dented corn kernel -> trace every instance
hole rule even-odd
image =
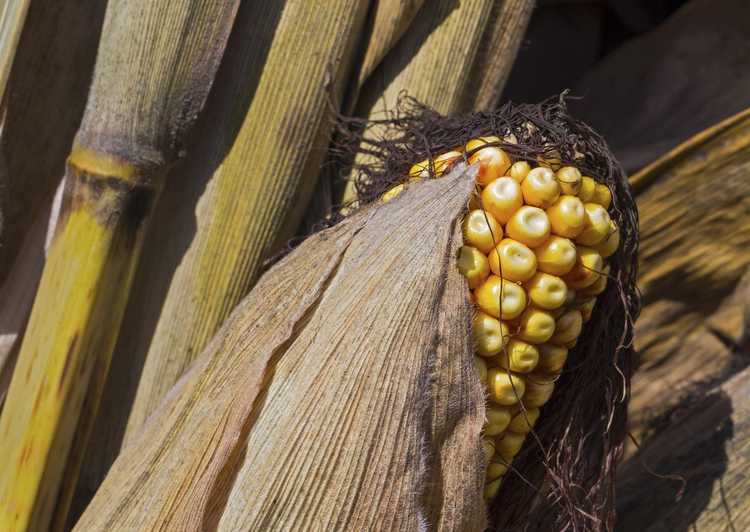
[[[484,357],[492,357],[502,352],[510,339],[509,330],[506,324],[483,312],[477,312],[472,323],[472,331],[476,349],[479,354]]]
[[[553,205],[548,208],[546,212],[549,219],[552,231],[556,235],[569,238],[575,238],[584,230],[585,224],[585,210],[584,205],[579,198],[569,195],[561,195]]]
[[[509,219],[506,226],[506,232],[508,236],[531,247],[536,247],[542,245],[550,236],[551,228],[549,220],[545,212],[540,208],[529,206],[524,206],[517,210]]]
[[[505,279],[513,281],[525,281],[531,278],[535,275],[537,268],[537,260],[535,255],[532,250],[522,243],[509,238],[501,241],[489,254],[489,267],[494,274]]]
[[[576,167],[566,166],[561,168],[555,173],[558,180],[562,194],[571,195],[577,195],[580,191],[582,180],[582,176],[580,172]]]
[[[501,177],[494,180],[487,185],[481,193],[481,197],[483,208],[490,213],[502,224],[507,223],[511,216],[523,206],[523,198],[520,185],[516,181],[509,177]]]
[[[485,211],[477,209],[472,211],[464,218],[462,227],[465,243],[478,249],[483,253],[487,254],[502,240],[504,232],[497,220],[489,213]]]
[[[558,198],[560,194],[560,187],[554,173],[550,168],[539,167],[530,171],[521,184],[522,191],[525,203],[529,205],[539,207],[545,209],[552,205]]]
[[[475,291],[478,306],[485,312],[491,316],[505,320],[513,319],[521,314],[526,306],[527,298],[524,290],[519,285],[501,278],[495,275],[490,275],[488,279],[478,287]]]
[[[472,140],[467,143],[466,148],[467,153],[475,152],[468,157],[469,164],[479,163],[479,167],[477,175],[477,182],[482,186],[486,186],[499,177],[504,175],[511,165],[510,157],[503,150],[496,146],[488,146],[488,144],[495,143],[500,143],[499,137],[483,137],[481,138]]]
[[[490,268],[487,256],[477,249],[470,246],[462,246],[459,251],[457,263],[459,270],[466,278],[470,288],[474,289],[483,283],[490,274]]]

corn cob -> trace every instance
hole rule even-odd
[[[536,168],[525,160],[515,161],[499,146],[500,138],[487,136],[468,141],[464,151],[454,150],[414,165],[409,173],[409,181],[442,175],[455,162],[466,158],[470,164],[478,163],[477,185],[478,195],[463,222],[464,246],[459,250],[458,268],[466,278],[477,310],[472,326],[476,352],[475,365],[480,378],[487,388],[488,403],[483,438],[487,467],[484,496],[488,501],[495,496],[504,478],[540,415],[540,410],[552,395],[557,377],[563,369],[569,350],[575,346],[583,326],[590,318],[598,296],[606,287],[609,270],[604,261],[617,250],[620,241],[619,229],[608,213],[612,197],[609,188],[572,166],[551,165],[548,159],[539,159]],[[409,185],[401,184],[387,191],[382,198],[385,203]]]

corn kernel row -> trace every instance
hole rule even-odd
[[[459,251],[458,267],[467,280],[477,310],[472,326],[476,352],[475,365],[489,397],[483,440],[487,463],[485,498],[490,499],[496,494],[504,477],[540,414],[540,409],[551,397],[557,377],[563,369],[569,351],[576,343],[584,323],[590,319],[597,297],[606,287],[609,269],[604,261],[619,248],[619,230],[607,211],[612,199],[610,190],[573,166],[552,165],[549,156],[535,167],[527,161],[515,161],[498,146],[499,137],[482,137],[468,142],[464,150],[456,149],[428,161],[417,163],[409,170],[409,181],[442,175],[456,162],[468,156],[468,164],[479,164],[477,179],[480,192],[463,221],[464,246]],[[381,201],[388,201],[403,190],[404,185],[398,185],[384,194]]]

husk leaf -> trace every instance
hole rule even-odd
[[[484,417],[483,390],[473,367],[470,322],[472,311],[465,282],[455,267],[455,254],[461,243],[459,221],[474,186],[474,171],[461,168],[444,178],[415,185],[388,204],[364,209],[336,226],[316,234],[267,272],[118,459],[75,529],[80,530],[176,528],[259,529],[395,529],[483,530],[485,522],[482,497],[483,467],[479,438]]]

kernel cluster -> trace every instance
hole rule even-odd
[[[485,498],[490,499],[496,494],[513,458],[518,453],[540,414],[540,408],[549,400],[570,349],[576,344],[584,323],[590,319],[597,297],[606,287],[609,269],[604,261],[618,249],[620,234],[617,226],[607,213],[612,197],[608,187],[581,173],[577,168],[540,160],[533,166],[526,161],[515,161],[499,147],[500,138],[488,136],[469,141],[464,150],[457,149],[414,165],[409,173],[410,180],[439,176],[467,155],[469,164],[479,163],[477,179],[479,193],[462,225],[464,242],[458,257],[458,269],[466,277],[477,312],[473,320],[473,333],[476,351],[475,364],[482,381],[487,387],[489,402],[482,441],[487,461]],[[401,191],[403,184],[385,193],[383,200],[387,201]]]

